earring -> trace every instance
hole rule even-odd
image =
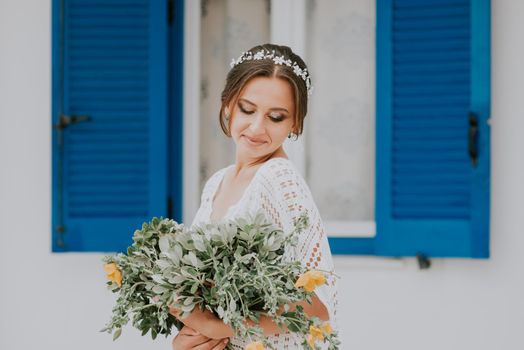
[[[226,122],[229,122],[230,116],[230,114],[228,108],[225,108],[225,118]]]
[[[292,140],[292,141],[296,141],[298,139],[298,135],[292,132],[291,132],[288,134],[288,138]]]

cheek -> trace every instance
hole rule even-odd
[[[282,142],[287,138],[290,127],[284,124],[276,124],[272,129],[272,133],[271,131],[273,142]]]
[[[247,123],[245,119],[240,116],[235,116],[231,121],[230,126],[231,134],[233,138],[238,137],[240,133],[248,127],[249,127],[249,123]]]
[[[288,135],[287,128],[280,128],[278,131],[278,136],[279,140],[285,139]]]

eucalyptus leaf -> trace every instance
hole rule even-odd
[[[113,341],[119,338],[122,332],[122,330],[123,329],[119,328],[113,333]]]
[[[159,245],[160,251],[164,253],[168,252],[168,251],[170,247],[170,241],[168,236],[166,235],[159,237]]]
[[[159,294],[160,294],[164,293],[168,291],[168,289],[160,285],[156,285],[152,287],[154,288],[152,289],[154,293]]]
[[[206,251],[206,248],[204,243],[202,237],[195,235],[194,238],[193,242],[195,247],[198,251],[202,252]]]
[[[199,285],[199,283],[198,282],[194,282],[190,290],[190,293],[194,294],[198,289]]]

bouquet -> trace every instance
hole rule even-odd
[[[111,319],[103,330],[113,334],[114,340],[120,336],[122,328],[131,318],[133,326],[142,331],[142,336],[150,332],[153,339],[159,334],[169,335],[173,327],[181,328],[184,324],[170,313],[170,306],[180,310],[182,319],[197,308],[210,311],[232,328],[237,336],[252,341],[246,349],[272,348],[258,323],[261,316],[268,316],[279,326],[303,335],[303,347],[316,349],[321,342],[329,343],[329,349],[337,349],[339,344],[337,336],[328,323],[314,317],[310,318],[299,304],[291,309],[290,304],[305,301],[311,303],[314,289],[325,282],[325,271],[307,270],[297,261],[285,261],[283,252],[295,245],[299,235],[309,224],[305,213],[295,221],[294,231],[287,235],[268,221],[261,211],[254,215],[225,222],[200,225],[192,231],[170,219],[155,218],[149,223],[144,223],[141,230],[135,231],[132,244],[126,253],[106,257],[104,267],[109,281],[107,287],[118,295]]]

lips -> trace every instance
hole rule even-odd
[[[265,143],[265,141],[260,139],[252,138],[246,135],[243,135],[248,142],[255,145],[259,145]]]

